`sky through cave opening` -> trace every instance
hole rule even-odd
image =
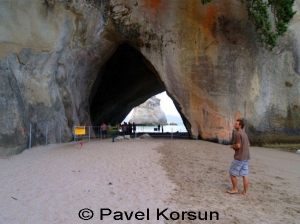
[[[180,114],[178,113],[177,109],[172,100],[167,94],[165,90],[164,92],[160,93],[154,96],[160,100],[160,107],[163,112],[164,112],[166,119],[166,124],[161,124],[159,125],[164,126],[164,131],[167,132],[187,132],[187,130],[184,124]],[[123,121],[124,122],[134,122],[135,109],[139,109],[138,108],[140,105],[137,107],[132,109],[130,112]],[[142,127],[140,128],[143,133],[145,129],[149,131],[150,132],[154,131],[154,129],[158,123],[154,125],[149,125],[146,127]],[[149,114],[151,115],[151,110],[150,108]]]

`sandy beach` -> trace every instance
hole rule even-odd
[[[250,184],[248,197],[238,194],[232,195],[225,193],[231,186],[228,171],[234,153],[228,146],[196,140],[158,139],[121,140],[113,143],[110,138],[102,140],[84,141],[82,147],[76,142],[35,147],[20,154],[9,158],[0,158],[0,199],[0,223],[6,224],[59,223],[190,223],[300,223],[300,154],[265,148],[251,147],[250,174],[249,178]],[[238,178],[238,186],[242,191],[242,178]],[[200,211],[200,218],[208,220],[200,220],[198,216]]]

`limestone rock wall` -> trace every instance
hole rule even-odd
[[[277,141],[299,141],[300,128],[300,56],[300,49],[298,40],[300,36],[300,0],[296,0],[295,8],[298,12],[290,25],[288,33],[280,39],[278,45],[272,53],[262,48],[256,40],[252,25],[248,20],[245,6],[239,1],[228,0],[216,1],[204,6],[197,0],[186,1],[138,0],[80,0],[76,1],[13,0],[1,2],[0,45],[0,155],[8,155],[20,152],[28,146],[28,128],[31,123],[35,128],[33,139],[34,145],[41,144],[41,139],[45,134],[45,125],[49,127],[49,143],[58,142],[58,128],[62,127],[63,142],[72,140],[72,130],[74,125],[90,125],[94,122],[91,118],[90,111],[95,81],[100,85],[106,63],[114,53],[119,45],[126,43],[144,55],[142,61],[158,80],[153,94],[164,87],[174,102],[192,136],[200,135],[203,139],[226,142],[230,140],[234,120],[239,117],[244,117],[247,121],[247,129],[252,141],[257,143]],[[126,116],[125,111],[129,111],[148,97],[153,87],[141,79],[140,83],[148,92],[138,94],[132,89],[130,101],[135,95],[136,99],[128,103],[129,98],[114,98],[114,111],[120,111],[119,119]],[[129,105],[125,110],[120,110],[120,106]],[[119,86],[108,87],[119,90]]]
[[[119,32],[126,37],[130,37],[135,44],[141,48],[141,52],[152,62],[165,85],[168,92],[179,110],[188,121],[186,125],[190,125],[194,136],[199,133],[201,138],[225,142],[230,138],[233,127],[233,123],[236,118],[243,117],[248,121],[247,128],[253,142],[260,143],[264,141],[297,141],[299,132],[299,44],[297,40],[299,36],[299,11],[295,17],[286,36],[280,39],[278,46],[273,52],[265,51],[256,40],[253,28],[247,17],[245,6],[240,1],[216,1],[204,6],[198,1],[142,1],[133,7],[134,3],[129,1],[123,4],[119,1],[111,1],[118,7],[113,7],[112,18]],[[128,12],[124,17],[124,22],[120,24],[121,19],[114,19],[114,13],[120,15],[119,11]],[[299,10],[299,1],[296,1],[295,10]],[[140,35],[132,35],[137,27],[141,27],[136,33]]]
[[[63,142],[72,140],[73,125],[91,124],[87,108],[88,104],[89,90],[97,76],[99,68],[107,59],[105,56],[100,58],[93,50],[92,44],[99,41],[99,36],[95,34],[100,31],[106,22],[105,14],[101,14],[99,9],[95,7],[89,7],[85,4],[78,9],[76,6],[57,2],[53,5],[48,5],[46,1],[28,1],[9,1],[1,2],[0,12],[3,20],[0,25],[1,34],[0,39],[1,78],[5,87],[1,90],[1,123],[7,124],[0,127],[0,155],[10,155],[28,148],[30,123],[32,127],[32,145],[45,144],[46,126],[48,130],[48,143],[60,142],[60,127],[62,131],[61,136]],[[114,51],[110,44],[104,43],[110,50],[102,49],[107,52]],[[101,48],[101,43],[96,46]]]

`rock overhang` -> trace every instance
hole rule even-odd
[[[99,125],[103,122],[114,124],[118,122],[120,123],[132,109],[142,103],[150,97],[166,90],[163,83],[160,79],[156,71],[149,69],[149,61],[146,60],[142,54],[128,43],[123,43],[117,47],[115,52],[101,68],[93,85],[89,99],[91,120],[94,125]]]

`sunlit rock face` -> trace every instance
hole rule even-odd
[[[166,116],[164,112],[161,108],[160,105],[160,101],[157,97],[153,96],[143,103],[137,107],[134,108],[132,114],[130,118],[130,122],[133,123],[137,124],[154,125],[162,124],[163,125],[167,124],[167,120]]]
[[[46,0],[13,0],[1,2],[0,45],[0,156],[18,153],[27,148],[29,140],[28,126],[32,125],[32,145],[44,144],[46,132],[48,143],[65,142],[72,139],[74,125],[98,125],[103,121],[114,123],[122,121],[130,110],[154,95],[165,90],[172,99],[192,137],[199,135],[202,139],[226,143],[230,140],[235,118],[244,117],[247,121],[247,131],[253,143],[300,141],[300,61],[299,57],[300,19],[299,8],[300,0],[296,0],[295,8],[298,12],[290,25],[288,33],[278,41],[278,45],[273,52],[266,51],[255,39],[254,29],[248,19],[245,7],[240,1],[225,0],[213,2],[203,6],[199,0],[186,1],[178,0],[167,1],[157,0],[114,0],[74,1]]]

